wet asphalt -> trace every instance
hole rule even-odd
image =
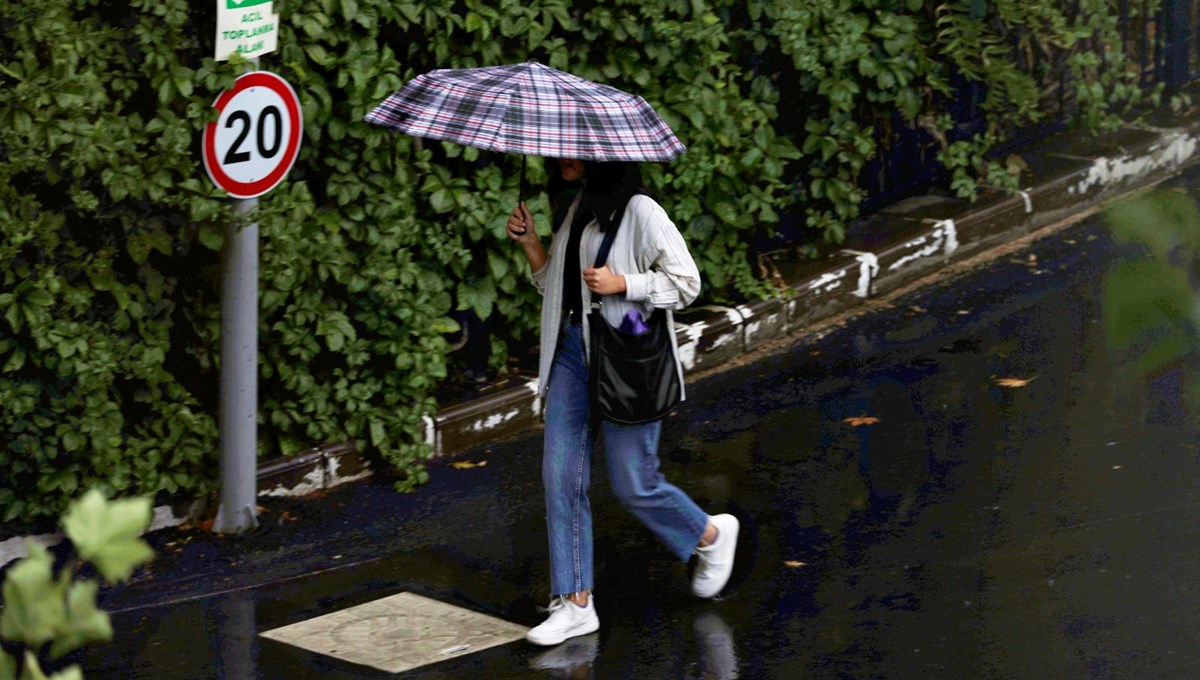
[[[1180,371],[1146,377],[1105,339],[1099,290],[1105,269],[1127,252],[1112,242],[1102,221],[1092,218],[954,278],[944,278],[822,335],[792,341],[769,355],[689,384],[689,400],[664,424],[662,471],[710,512],[734,512],[743,522],[737,569],[723,597],[704,603],[688,596],[688,566],[677,562],[613,499],[602,462],[594,466],[598,634],[550,651],[518,642],[412,671],[405,678],[1192,678],[1200,676],[1200,485],[1199,417],[1184,404]],[[78,655],[88,678],[226,679],[385,678],[390,676],[257,637],[257,633],[407,590],[526,625],[539,623],[548,581],[538,433],[464,456],[487,466],[459,470],[434,462],[429,484],[414,494],[398,495],[380,478],[338,487],[314,499],[264,499],[263,529],[240,539],[172,529],[151,536],[161,558],[132,583],[104,591],[101,604],[113,613],[116,641]],[[1194,172],[1176,184],[1196,188],[1200,175]],[[1001,378],[1028,380],[1021,388],[998,385]],[[847,418],[879,419],[856,427]]]

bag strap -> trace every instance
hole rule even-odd
[[[606,231],[593,266],[598,269],[604,266],[606,262],[617,232],[620,222],[620,220],[611,225],[608,231]],[[595,296],[590,303],[593,310],[599,310],[602,305],[602,296]]]
[[[605,234],[593,266],[598,269],[604,266],[606,262],[613,243],[615,239],[616,233],[620,225],[619,219],[616,223],[611,225],[609,229]]]

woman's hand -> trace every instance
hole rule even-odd
[[[508,218],[506,228],[510,238],[524,244],[532,241],[538,238],[533,227],[534,222],[533,217],[524,202],[521,202],[513,211]]]
[[[589,290],[594,294],[607,295],[617,294],[626,292],[626,282],[624,276],[615,274],[606,265],[598,269],[589,267],[583,271],[583,279]]]

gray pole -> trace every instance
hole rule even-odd
[[[213,528],[216,532],[238,534],[258,526],[256,497],[257,449],[257,372],[258,288],[258,225],[254,221],[240,228],[236,220],[228,229],[222,254],[222,303],[219,427],[221,479],[220,504]],[[258,206],[258,198],[236,200],[235,213],[240,216],[250,213]],[[253,63],[256,69],[259,62],[254,58]]]

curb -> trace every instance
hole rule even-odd
[[[819,258],[800,260],[784,250],[763,255],[761,265],[787,294],[734,307],[708,306],[684,309],[675,313],[676,332],[686,377],[737,358],[769,342],[790,336],[821,320],[853,310],[867,300],[893,292],[945,266],[1037,231],[1111,200],[1158,183],[1200,161],[1200,122],[1159,113],[1157,117],[1168,119],[1158,125],[1127,125],[1097,137],[1073,132],[1045,139],[1020,155],[1035,172],[1035,180],[1012,195],[998,190],[973,202],[933,195],[917,196],[888,207],[855,225],[844,246]],[[538,428],[535,379],[516,386],[510,384],[484,389],[477,399],[446,406],[433,421],[434,458],[452,457]]]
[[[897,290],[952,263],[1035,232],[1118,197],[1158,183],[1200,162],[1200,120],[1158,111],[1148,116],[1155,124],[1126,125],[1098,137],[1076,132],[1053,135],[1020,153],[1037,178],[1013,194],[996,189],[973,202],[937,195],[921,195],[891,205],[851,226],[845,245],[816,258],[800,259],[788,248],[759,256],[762,269],[784,293],[778,297],[731,307],[710,305],[680,310],[675,315],[676,334],[686,377],[728,363],[772,341],[783,339],[823,320],[850,311],[869,300]],[[483,388],[475,399],[444,406],[433,418],[426,418],[426,441],[434,448],[430,459],[451,458],[540,428],[537,378],[512,378]],[[288,458],[260,463],[258,471],[258,496],[300,496],[371,476],[371,465],[359,455],[355,441],[316,446]],[[154,529],[177,525],[199,512],[194,504],[178,518],[172,508],[156,507]]]
[[[360,455],[354,442],[344,442],[314,447],[300,452],[289,458],[260,463],[257,470],[257,497],[301,496],[368,477],[373,473],[368,464]],[[214,516],[216,508],[208,509],[202,500],[155,506],[151,523],[146,533],[168,528]],[[0,542],[0,568],[28,555],[27,540],[46,547],[54,547],[65,538],[61,532],[16,536]]]

